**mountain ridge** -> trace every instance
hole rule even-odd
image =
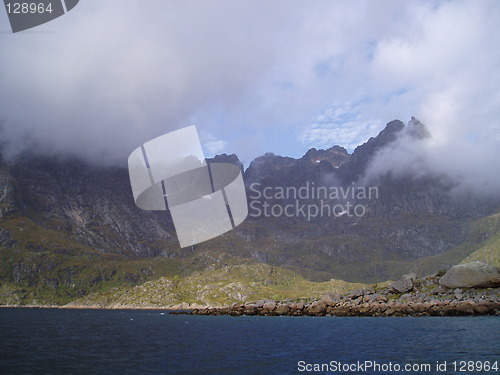
[[[290,270],[312,281],[339,279],[355,282],[376,282],[396,278],[406,272],[434,272],[447,265],[447,259],[462,260],[497,233],[498,227],[481,227],[474,223],[497,213],[500,201],[471,197],[458,199],[450,194],[450,184],[436,176],[382,175],[376,182],[379,193],[376,199],[354,199],[349,203],[363,205],[367,212],[361,217],[343,215],[323,217],[250,217],[233,231],[190,248],[179,249],[172,220],[168,212],[149,212],[138,209],[133,200],[126,168],[115,167],[97,168],[76,159],[68,160],[26,155],[8,163],[0,159],[0,258],[0,282],[30,290],[35,287],[53,294],[63,290],[73,297],[90,292],[103,285],[136,284],[167,275],[184,277],[194,272],[248,262],[260,262]],[[248,190],[252,184],[260,184],[258,189],[284,187],[299,188],[308,183],[317,187],[363,187],[359,184],[378,152],[395,143],[403,133],[419,141],[430,136],[424,125],[412,118],[407,125],[398,120],[390,122],[379,134],[358,147],[350,154],[338,145],[325,150],[309,149],[299,160],[269,153],[257,158],[245,169],[236,155],[219,154],[208,162],[232,162],[242,169]],[[292,201],[274,197],[260,202],[284,206]],[[350,199],[331,199],[326,203],[345,205]],[[319,203],[313,199],[304,199],[298,203],[306,205]],[[101,271],[95,262],[100,259],[102,263]],[[76,292],[71,285],[79,285]]]

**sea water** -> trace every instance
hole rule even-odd
[[[172,315],[166,311],[150,310],[79,310],[0,308],[0,374],[246,374],[361,374],[365,373],[450,374],[495,374],[494,363],[500,360],[500,317],[420,317],[416,318],[324,317],[249,317]]]

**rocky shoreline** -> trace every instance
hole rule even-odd
[[[345,300],[340,302],[326,301],[317,301],[312,303],[296,302],[288,303],[284,302],[278,303],[271,301],[260,304],[247,304],[221,308],[196,309],[189,312],[181,312],[186,314],[199,315],[211,315],[252,316],[256,315],[265,316],[335,316],[339,317],[354,316],[369,316],[373,317],[406,316],[463,316],[486,315],[500,315],[500,306],[499,302],[483,301],[477,302],[472,300],[464,301],[444,301],[392,303],[364,303],[357,305]]]
[[[242,304],[234,304],[230,307],[194,309],[188,313],[195,315],[225,315],[240,316],[244,315],[277,316],[371,316],[375,317],[402,316],[464,316],[487,315],[500,315],[500,288],[496,286],[498,282],[496,274],[497,270],[493,269],[493,277],[487,275],[486,282],[482,281],[473,287],[454,287],[457,279],[456,274],[463,271],[463,266],[456,266],[442,277],[435,275],[423,279],[417,280],[414,274],[405,275],[402,279],[384,288],[379,288],[375,285],[370,289],[357,290],[351,293],[342,295],[334,293],[317,300],[276,301],[272,300],[264,300]],[[484,266],[471,263],[471,267]],[[483,287],[491,284],[496,287]],[[466,276],[470,279],[470,273]]]

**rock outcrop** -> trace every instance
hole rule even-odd
[[[391,290],[395,292],[396,293],[404,293],[412,291],[414,286],[413,280],[415,279],[416,275],[413,273],[408,275],[404,275],[402,279],[395,282],[390,285]]]
[[[443,275],[440,280],[440,285],[449,288],[481,288],[500,287],[500,272],[497,268],[480,261],[476,261],[468,263],[454,266]]]
[[[13,180],[9,173],[8,168],[3,162],[1,155],[0,156],[0,218],[15,211],[15,205],[14,188],[12,184]]]

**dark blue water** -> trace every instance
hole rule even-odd
[[[369,360],[381,364],[430,363],[433,370],[410,373],[436,374],[435,361],[447,361],[447,374],[463,374],[500,373],[500,371],[476,371],[454,372],[451,363],[455,361],[498,361],[500,353],[500,317],[363,318],[307,317],[238,317],[182,316],[163,314],[158,311],[74,310],[40,309],[0,309],[0,373],[11,374],[247,374],[335,374],[374,373],[368,369],[349,371],[299,371],[299,361],[304,361],[302,369],[307,365],[329,363],[335,361],[348,364]],[[391,373],[389,370],[376,373]]]

